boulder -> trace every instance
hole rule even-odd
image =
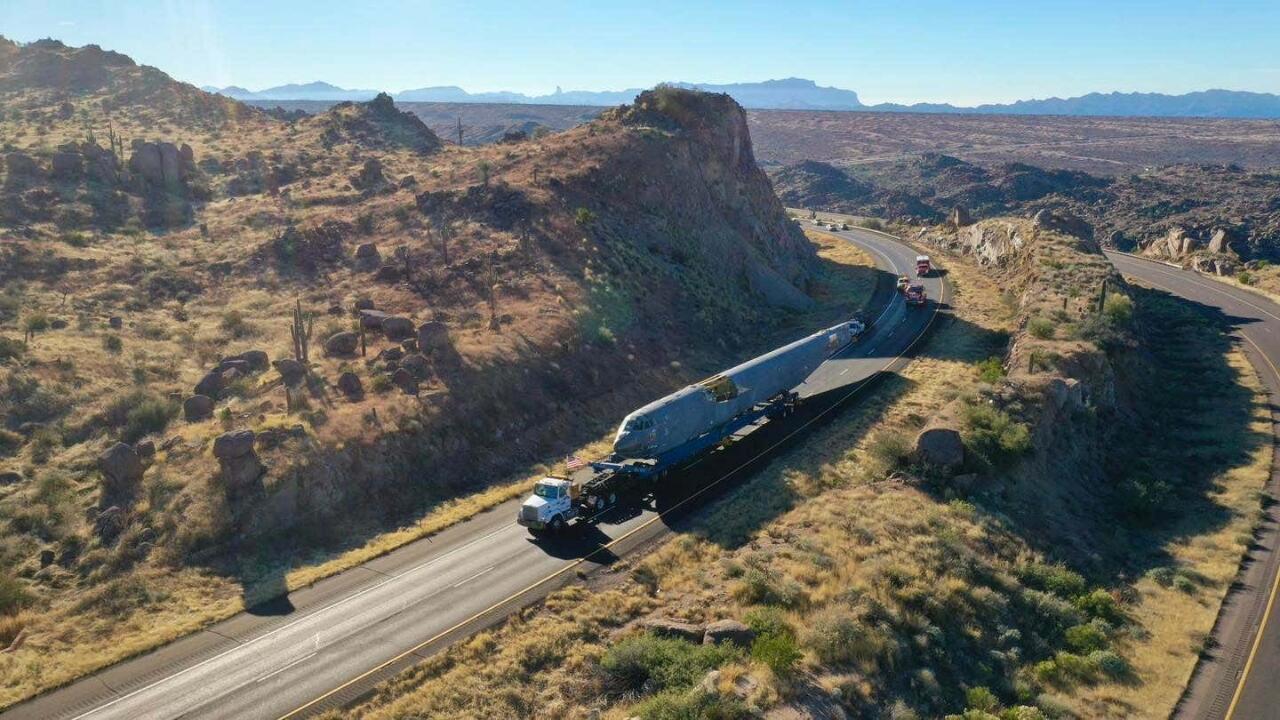
[[[353,372],[348,371],[343,373],[338,377],[337,386],[340,391],[350,399],[357,399],[363,396],[363,389],[362,384],[358,376]]]
[[[106,544],[112,543],[125,529],[127,522],[127,518],[121,507],[112,505],[99,512],[94,519],[94,533]]]
[[[141,461],[145,464],[149,464],[154,458],[156,451],[155,443],[151,440],[144,440],[134,444],[134,449]]]
[[[397,368],[391,376],[391,382],[406,394],[413,395],[418,395],[418,382],[410,372],[403,368]]]
[[[386,318],[391,317],[388,313],[381,311],[369,309],[364,309],[359,311],[361,325],[367,329],[381,329]]]
[[[415,332],[414,324],[409,318],[398,316],[390,316],[383,319],[382,324],[382,329],[384,334],[388,339],[397,341],[409,338],[413,336]]]
[[[365,297],[356,299],[354,306],[357,311],[370,310],[376,309],[375,304],[371,298]]]
[[[113,329],[121,329],[123,326],[123,321],[121,317],[117,316],[111,316],[108,321],[109,327]]]
[[[410,372],[416,380],[420,381],[425,380],[430,377],[431,371],[430,364],[426,357],[418,353],[412,353],[404,356],[399,362],[400,367]]]
[[[1042,209],[1033,216],[1033,223],[1037,228],[1056,232],[1087,240],[1093,240],[1094,233],[1092,226],[1084,220],[1069,213]]]
[[[445,323],[438,321],[432,321],[420,325],[417,332],[417,339],[418,349],[423,353],[450,346],[449,329]]]
[[[1229,248],[1229,244],[1231,237],[1227,230],[1219,228],[1213,232],[1208,245],[1208,251],[1215,254],[1227,252]]]
[[[384,362],[397,362],[403,358],[405,354],[404,350],[398,346],[394,346],[383,349],[375,358]]]
[[[410,338],[402,341],[400,347],[404,353],[414,353],[419,351],[419,346],[417,338]]]
[[[39,551],[38,558],[41,569],[48,567],[54,563],[56,556],[55,551],[50,548],[44,548]]]
[[[17,484],[22,481],[23,477],[20,473],[13,471],[0,472],[0,487]]]
[[[926,427],[916,437],[913,455],[915,462],[931,465],[946,470],[954,469],[963,463],[965,458],[964,447],[959,431],[953,428],[940,426]]]
[[[240,430],[222,434],[215,439],[213,447],[213,454],[220,464],[219,480],[229,500],[233,502],[260,487],[260,479],[265,469],[254,449],[256,436],[252,430]]]
[[[387,282],[394,282],[400,279],[400,270],[399,266],[392,264],[383,264],[377,271],[374,276],[376,280]]]
[[[226,367],[236,367],[245,373],[265,371],[270,365],[268,353],[261,350],[250,350],[242,353],[224,358],[219,362],[219,368],[228,363],[236,363]]]
[[[351,331],[343,331],[334,334],[327,339],[324,346],[325,352],[329,355],[351,355],[355,353],[359,346],[359,335]]]
[[[367,272],[376,270],[382,265],[382,259],[380,253],[375,243],[370,242],[358,245],[355,252],[355,269],[358,271]]]
[[[649,618],[642,623],[643,627],[655,636],[686,640],[695,643],[702,643],[704,635],[704,627],[698,624],[688,623],[666,618]]]
[[[251,371],[251,367],[248,361],[237,358],[225,358],[219,362],[213,371],[221,372],[225,375],[229,370],[235,370],[240,375],[246,375]]]
[[[103,476],[103,493],[105,497],[116,498],[127,498],[135,496],[142,480],[144,469],[141,459],[133,447],[123,442],[118,442],[99,455],[98,466]]]
[[[196,385],[194,389],[194,394],[207,396],[211,398],[216,399],[226,384],[223,373],[215,369],[207,373]]]
[[[730,643],[749,648],[755,639],[755,632],[744,624],[735,620],[726,619],[713,622],[708,624],[705,629],[702,641],[705,644],[718,644]]]
[[[964,227],[973,224],[973,220],[968,210],[960,206],[955,206],[951,212],[948,219],[948,223],[953,227],[958,228]]]
[[[209,396],[200,394],[196,394],[187,398],[183,403],[183,411],[185,420],[189,422],[197,422],[208,418],[212,415],[214,407],[214,400]]]
[[[307,373],[307,368],[300,362],[291,358],[285,358],[273,362],[272,364],[281,376],[285,384],[291,386],[295,386],[302,382]]]

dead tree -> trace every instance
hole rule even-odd
[[[313,331],[314,317],[308,314],[304,316],[299,299],[296,304],[290,329],[293,345],[295,359],[305,365],[309,363],[309,344],[311,340]]]

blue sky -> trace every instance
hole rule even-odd
[[[458,85],[472,91],[499,90],[545,93],[556,88],[597,90],[649,86],[661,81],[732,82],[798,76],[857,91],[865,102],[941,101],[964,104],[1080,94],[1095,90],[1179,92],[1216,87],[1280,93],[1280,0],[1200,2],[994,0],[866,2],[709,2],[658,0],[625,3],[521,0],[312,2],[300,0],[0,0],[0,34],[23,42],[51,36],[72,44],[98,43],[196,84],[239,85],[252,88],[322,79],[342,86],[394,90],[436,85]]]

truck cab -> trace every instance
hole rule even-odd
[[[556,477],[545,477],[536,483],[533,493],[522,504],[517,517],[517,523],[534,531],[550,530],[554,532],[562,529],[577,515],[576,502],[578,491],[577,485],[568,479]]]
[[[925,277],[929,275],[932,269],[932,266],[930,257],[926,255],[918,255],[916,258],[916,273],[918,277]]]
[[[927,298],[925,287],[921,284],[916,283],[909,286],[905,293],[905,300],[908,305],[915,306],[921,306],[925,305]]]

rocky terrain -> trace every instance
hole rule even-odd
[[[911,238],[939,260],[957,294],[946,297],[956,316],[938,328],[911,366],[694,520],[681,535],[650,554],[551,597],[544,605],[408,671],[345,716],[376,719],[412,716],[830,718],[1072,718],[1166,717],[1184,684],[1255,526],[1259,489],[1270,471],[1269,416],[1223,327],[1174,300],[1127,285],[1102,254],[1091,227],[1076,217],[1045,211],[1032,218],[996,217],[963,226],[922,228]],[[1213,435],[1213,451],[1193,440]]]
[[[830,309],[810,297],[822,293],[821,266],[812,245],[785,213],[756,162],[744,111],[725,96],[659,89],[572,131],[475,148],[456,148],[384,96],[306,116],[264,111],[184,85],[116,53],[46,40],[22,46],[0,40],[0,235],[0,524],[0,645],[16,645],[0,658],[0,705],[152,646],[281,591],[296,569],[320,565],[445,502],[530,473],[536,464],[596,439],[628,409],[766,342],[771,332]]]
[[[808,207],[915,222],[947,222],[964,225],[975,219],[1011,213],[1030,215],[1045,208],[1082,217],[1094,226],[1100,240],[1119,249],[1140,251],[1152,256],[1192,263],[1211,271],[1234,272],[1244,260],[1280,258],[1280,172],[1247,170],[1234,166],[1169,166],[1137,174],[1103,178],[1078,171],[1054,170],[1014,163],[983,167],[950,156],[930,153],[914,158],[849,172],[814,160],[779,169],[772,175],[780,195],[789,206]]]

